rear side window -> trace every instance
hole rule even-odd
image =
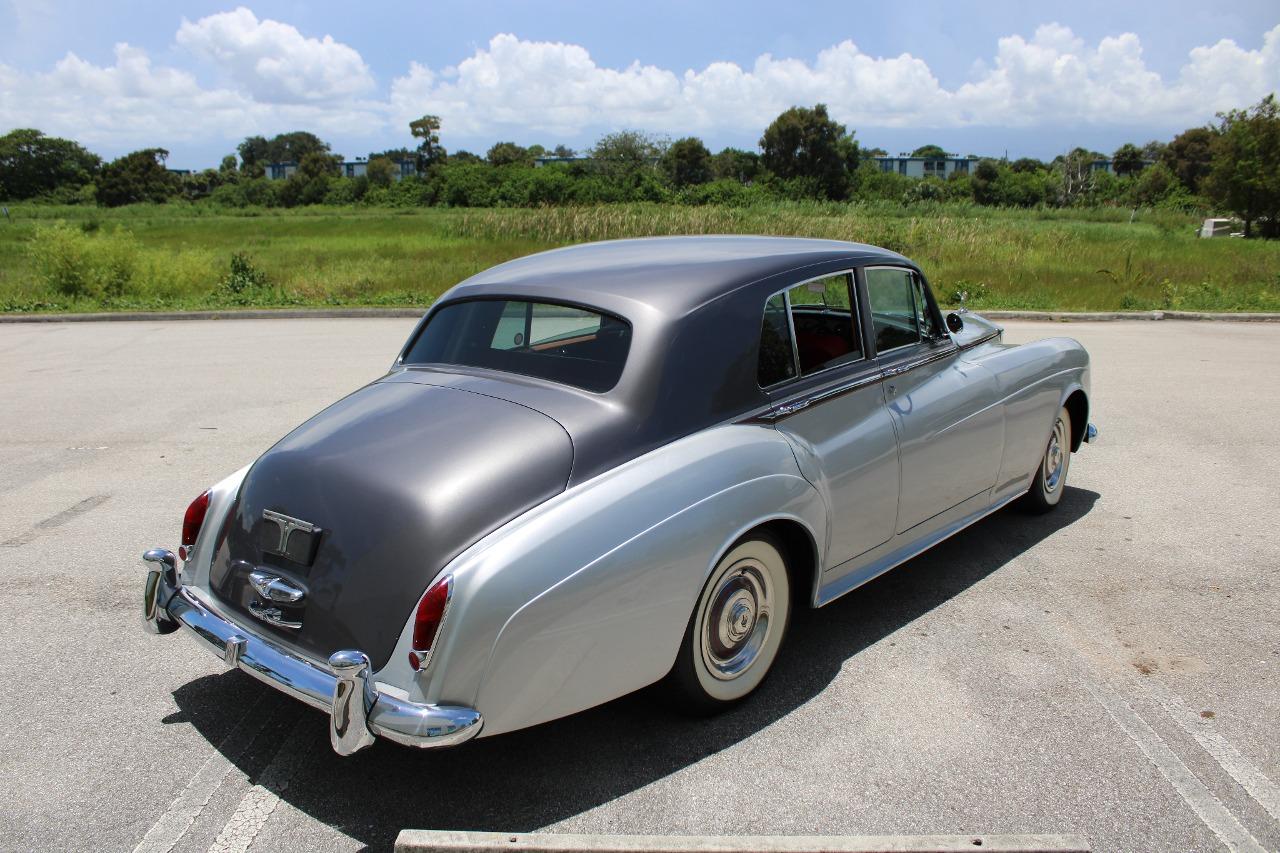
[[[485,299],[451,303],[436,311],[404,357],[406,364],[440,364],[479,367],[538,377],[596,392],[609,391],[619,380],[629,349],[631,326],[624,320],[604,313],[574,306],[518,300]]]
[[[805,375],[863,358],[864,353],[860,332],[852,304],[852,278],[847,272],[802,283],[772,297],[766,304],[762,328],[758,373],[760,387],[767,387],[798,375]]]

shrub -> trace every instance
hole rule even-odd
[[[229,274],[222,280],[221,286],[225,292],[234,296],[245,296],[266,287],[268,282],[266,274],[255,266],[247,254],[240,252],[235,252],[231,257]]]
[[[62,220],[48,224],[38,224],[27,248],[28,255],[39,279],[48,287],[59,294],[74,298],[108,298],[120,296],[130,291],[138,264],[139,247],[131,232],[119,227],[109,229],[73,227]]]

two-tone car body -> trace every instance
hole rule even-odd
[[[617,241],[563,248],[499,265],[452,288],[423,317],[388,373],[307,420],[252,464],[211,488],[188,509],[181,554],[147,552],[146,623],[159,634],[187,626],[228,663],[331,714],[333,748],[347,755],[381,737],[416,746],[446,745],[542,723],[610,700],[665,678],[694,705],[717,708],[747,696],[770,669],[794,606],[821,606],[1016,499],[1047,510],[1061,497],[1071,453],[1090,438],[1088,356],[1076,342],[1061,338],[1007,346],[998,327],[972,314],[942,316],[917,265],[897,254],[861,244],[789,238],[691,237]]]

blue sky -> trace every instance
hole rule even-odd
[[[961,153],[1048,157],[1077,144],[1109,152],[1122,142],[1161,138],[1212,119],[1216,110],[1252,103],[1280,86],[1280,7],[1272,0],[1151,4],[995,2],[829,3],[650,3],[613,6],[597,2],[348,4],[284,2],[210,3],[84,3],[0,0],[0,132],[25,125],[76,138],[108,157],[151,144],[169,148],[173,166],[212,165],[247,134],[313,129],[349,157],[408,142],[407,120],[430,111],[444,117],[444,145],[482,152],[497,139],[585,148],[604,132],[630,126],[668,136],[699,135],[711,145],[753,147],[767,121],[787,106],[822,101],[866,143],[896,152],[931,141]]]

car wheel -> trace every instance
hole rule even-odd
[[[1071,458],[1071,445],[1072,427],[1070,414],[1064,406],[1059,412],[1050,435],[1046,449],[1034,476],[1031,487],[1023,501],[1023,506],[1031,512],[1044,513],[1053,509],[1059,502],[1064,491]]]
[[[679,704],[696,713],[713,713],[733,705],[750,694],[764,680],[776,657],[789,623],[791,598],[790,584],[783,548],[769,535],[755,532],[738,541],[716,565],[702,591],[686,629],[679,655],[668,680]]]

